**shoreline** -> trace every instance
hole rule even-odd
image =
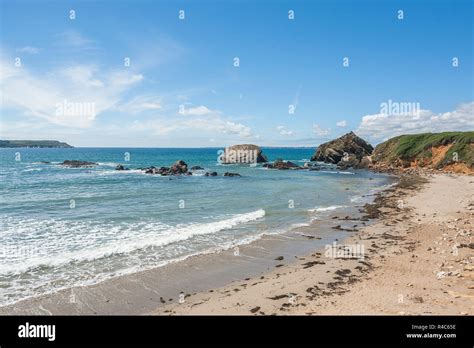
[[[328,217],[334,211],[322,211],[312,218],[308,217],[284,232],[267,233],[255,240],[226,249],[201,253],[172,261],[165,265],[120,275],[93,283],[58,289],[52,292],[28,297],[0,307],[0,314],[32,314],[36,315],[53,314],[73,315],[78,314],[141,314],[150,312],[158,306],[162,306],[172,302],[178,303],[181,290],[187,295],[223,286],[233,281],[261,275],[271,271],[275,266],[288,263],[300,256],[308,253],[346,237],[348,232],[341,228],[334,228],[340,223]],[[388,175],[386,184],[373,189],[358,197],[364,202],[373,200],[374,194],[392,186],[395,177]],[[358,201],[348,206],[339,206],[335,212],[345,215],[361,215],[359,209],[363,204]],[[371,222],[365,219],[360,226]],[[284,256],[284,261],[274,259]],[[241,253],[236,257],[236,248]]]
[[[310,226],[298,228],[291,233],[269,235],[240,247],[241,257],[235,258],[235,250],[192,256],[184,260],[161,267],[121,276],[93,285],[82,286],[22,300],[0,308],[0,314],[64,314],[68,315],[85,314],[244,314],[404,314],[406,311],[368,311],[361,308],[365,292],[351,302],[360,302],[356,308],[340,303],[346,294],[355,293],[359,285],[366,283],[381,266],[380,260],[392,257],[395,251],[387,250],[396,242],[404,243],[397,252],[409,251],[415,243],[398,234],[413,225],[410,200],[416,201],[420,191],[431,183],[421,184],[419,179],[408,183],[405,188],[398,187],[403,180],[401,175],[399,184],[377,193],[374,202],[365,206],[365,218],[354,212],[336,211],[324,220],[327,226]],[[321,247],[335,242],[347,244],[364,244],[366,253],[364,259],[326,258]],[[465,182],[470,177],[442,175],[432,177]],[[400,199],[407,199],[407,208],[399,209],[393,204]],[[390,232],[395,224],[402,228],[397,234]],[[471,305],[464,305],[469,313],[474,312]]]
[[[236,282],[211,291],[183,298],[183,303],[169,305],[148,314],[189,315],[223,314],[252,315],[359,315],[363,314],[376,315],[384,314],[389,315],[468,315],[474,313],[474,260],[470,251],[474,246],[471,240],[474,203],[469,195],[469,186],[474,184],[473,176],[454,176],[442,174],[428,176],[424,179],[417,179],[403,183],[403,176],[399,185],[380,194],[378,199],[366,209],[367,213],[380,217],[378,222],[345,239],[343,244],[358,243],[364,244],[368,252],[362,260],[343,258],[326,258],[322,249],[300,258],[294,263],[283,266],[260,277]]]

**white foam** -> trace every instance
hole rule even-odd
[[[335,210],[343,208],[345,208],[348,206],[335,205],[334,206],[320,207],[319,207],[312,209],[308,209],[308,212],[323,212]]]
[[[352,175],[356,174],[353,172],[337,171],[321,170],[317,172],[323,173],[336,174]]]
[[[27,244],[30,252],[29,256],[11,253],[0,255],[0,274],[17,274],[41,266],[58,266],[73,262],[89,261],[109,256],[113,254],[124,254],[148,247],[160,247],[189,239],[195,236],[216,233],[243,224],[260,219],[265,216],[265,211],[261,209],[253,212],[235,215],[229,218],[214,222],[172,226],[166,225],[159,222],[153,222],[133,224],[129,223],[118,225],[106,224],[96,225],[86,222],[75,222],[52,220],[41,220],[26,219],[19,221],[15,219],[5,218],[4,232],[0,232],[0,236],[10,241],[14,235],[21,237],[21,243]]]

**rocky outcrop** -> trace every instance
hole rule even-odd
[[[252,144],[242,144],[238,145],[234,145],[226,148],[220,156],[218,161],[223,164],[236,164],[240,163],[242,164],[261,163],[268,162],[267,157],[263,154],[261,149],[257,146]]]
[[[281,159],[279,159],[272,163],[267,163],[262,166],[269,169],[289,170],[287,169],[300,169],[304,168],[298,165],[290,161],[284,161]]]
[[[91,167],[97,165],[97,163],[93,162],[84,161],[74,160],[66,160],[62,163],[60,163],[60,165],[72,168]]]
[[[147,168],[138,168],[142,170],[147,174],[152,174],[164,176],[172,176],[183,175],[188,176],[192,175],[192,171],[188,171],[188,166],[184,161],[180,160],[176,162],[170,167],[162,167],[158,168],[154,166],[151,166]],[[222,176],[229,177],[240,177],[240,173],[226,172]],[[218,176],[218,173],[214,171],[210,172],[205,172],[204,176]],[[203,168],[199,166],[195,166],[190,169],[195,170],[203,170]]]
[[[144,170],[146,174],[156,174],[164,176],[175,175],[192,175],[192,173],[188,172],[188,168],[187,164],[183,161],[182,160],[178,160],[170,167],[162,167],[158,168],[153,166],[151,166],[147,168],[142,168],[142,170]]]
[[[313,161],[318,161],[335,164],[342,168],[347,168],[351,167],[358,168],[362,168],[367,167],[370,163],[370,156],[373,151],[373,146],[352,132],[350,132],[334,140],[321,144],[311,159]]]

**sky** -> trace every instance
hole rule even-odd
[[[469,0],[429,1],[351,0],[253,0],[188,0],[48,1],[0,0],[0,78],[1,82],[0,139],[62,140],[74,146],[97,147],[218,147],[241,143],[252,143],[264,146],[314,146],[351,131],[376,144],[396,135],[409,133],[474,130],[473,2]]]

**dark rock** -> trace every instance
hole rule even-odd
[[[199,166],[194,166],[190,169],[194,171],[197,170],[203,170],[205,169]]]
[[[84,161],[74,160],[65,160],[64,162],[59,165],[61,165],[73,168],[87,167],[91,167],[97,165],[97,163],[93,162]]]
[[[171,166],[170,171],[171,173],[176,174],[183,174],[187,172],[188,170],[187,165],[184,161],[180,160],[179,159],[176,163]]]
[[[318,147],[316,152],[311,159],[313,161],[320,161],[328,163],[336,164],[341,168],[347,168],[352,167],[356,168],[369,166],[370,161],[370,157],[366,157],[371,155],[373,151],[373,147],[367,142],[352,132],[350,132],[334,140],[322,144]]]
[[[298,166],[298,165],[290,161],[284,161],[281,159],[279,159],[272,163],[267,163],[262,166],[271,169],[278,169],[282,170],[291,169],[302,169],[302,167]]]
[[[233,177],[240,177],[242,176],[238,173],[225,172],[224,175],[224,176]]]
[[[258,307],[255,307],[251,309],[250,310],[251,313],[255,313],[259,311],[261,307],[260,306],[256,306]]]
[[[206,171],[205,176],[217,176],[217,172],[207,172]]]
[[[188,172],[187,165],[184,161],[180,160],[174,164],[170,167],[163,167],[157,168],[153,166],[151,166],[147,168],[141,169],[146,171],[145,172],[145,173],[150,174],[158,174],[163,176],[178,175],[192,175],[192,174]]]
[[[115,170],[121,171],[125,170],[129,170],[129,168],[124,167],[124,166],[120,164],[116,166]]]
[[[240,163],[244,164],[268,162],[268,160],[259,147],[255,145],[251,144],[240,144],[227,147],[221,155],[219,159],[222,164],[231,164]]]

